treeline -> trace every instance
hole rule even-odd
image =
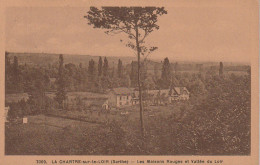
[[[105,57],[104,60],[100,56],[99,62],[93,61],[95,60],[90,60],[88,66],[84,66],[81,64],[77,65],[72,63],[63,64],[63,74],[66,91],[83,91],[102,92],[109,88],[112,88],[121,86],[130,87],[130,78],[121,60],[119,59],[117,64],[110,66],[108,65],[108,61]],[[45,91],[57,91],[57,79],[59,75],[59,59],[57,59],[57,63],[49,64],[48,67],[38,67],[25,64],[19,66],[19,60],[15,55],[12,64],[7,52],[5,58],[5,93],[20,93],[25,92],[27,93],[37,86],[38,82],[42,82]],[[66,61],[66,59],[63,60]]]
[[[5,59],[5,92],[6,94],[11,93],[18,93],[25,92],[29,93],[33,91],[35,88],[40,89],[44,88],[44,90],[46,90],[52,88],[50,85],[50,76],[55,74],[46,69],[43,69],[39,67],[32,67],[25,64],[26,65],[19,65],[19,60],[15,55],[14,58],[13,63],[11,63],[7,53]]]
[[[105,58],[99,57],[99,61],[90,60],[88,66],[80,64],[78,65],[71,63],[62,64],[63,70],[62,75],[65,91],[86,91],[103,93],[109,89],[119,87],[128,87],[137,88],[137,61],[132,61],[131,65],[124,65],[120,59],[116,64],[109,65],[109,61]],[[149,70],[149,62],[145,61],[141,62],[141,85],[143,90],[152,89],[166,89],[175,86],[183,86],[188,88],[192,93],[197,91],[200,87],[202,92],[205,87],[205,81],[206,77],[219,74],[219,69],[222,68],[221,74],[225,75],[224,72],[228,69],[221,62],[218,68],[213,68],[206,70],[202,70],[198,72],[179,72],[179,67],[178,63],[170,63],[169,59],[166,57],[160,66],[154,65],[153,71]],[[19,93],[23,92],[30,93],[36,88],[45,91],[53,92],[57,91],[59,80],[58,82],[60,64],[59,63],[59,59],[53,64],[49,64],[48,67],[43,68],[24,64],[19,66],[19,60],[15,55],[12,64],[6,51],[5,64],[6,73],[5,76],[5,93]]]
[[[105,58],[103,63],[101,56],[100,58],[97,70],[97,63],[90,59],[88,67],[83,67],[82,64],[77,65],[70,63],[64,65],[63,55],[60,55],[57,63],[46,68],[27,65],[28,64],[19,65],[19,60],[15,55],[12,64],[6,52],[5,59],[5,94],[14,93],[22,93],[24,92],[29,94],[29,98],[27,101],[23,99],[16,103],[6,102],[6,106],[11,107],[8,116],[10,119],[23,116],[44,113],[52,109],[64,109],[64,102],[66,98],[66,93],[70,91],[80,91],[103,92],[107,89],[120,86],[125,86],[130,87],[130,81],[126,74],[121,60],[119,59],[117,68],[109,68],[107,59]],[[46,92],[52,92],[56,95],[54,99],[51,99],[46,96]]]
[[[81,64],[77,65],[72,63],[63,64],[63,77],[64,85],[67,91],[80,91],[101,92],[105,92],[107,89],[119,87],[137,87],[137,62],[135,61],[132,62],[130,67],[123,64],[121,60],[119,59],[117,64],[110,66],[106,56],[103,60],[101,56],[97,62],[92,59],[89,62],[88,66],[84,66]],[[6,63],[5,67],[6,71],[5,84],[6,93],[19,93],[23,92],[30,93],[34,88],[38,88],[42,86],[42,90],[47,91],[56,91],[58,87],[58,83],[59,69],[60,67],[57,58],[57,63],[49,64],[47,68],[33,66],[25,64],[19,66],[19,60],[15,55],[12,63],[11,63],[7,52],[5,57]],[[164,81],[168,81],[172,76],[163,74],[166,72],[170,73],[169,61],[165,62],[164,66],[168,65],[168,68],[163,70],[162,73],[163,76],[160,78],[158,74],[152,75],[147,72],[146,64],[142,62],[141,69],[141,77],[143,89],[152,89],[169,88],[169,82],[167,82],[165,86]],[[162,81],[158,80],[162,79]]]
[[[24,92],[28,93],[30,97],[25,106],[23,100],[19,106],[13,105],[11,109],[17,109],[14,107],[23,107],[23,112],[26,114],[32,114],[44,112],[52,107],[64,109],[64,101],[66,97],[66,93],[72,91],[84,91],[104,93],[109,89],[119,87],[128,87],[137,88],[137,62],[133,61],[130,66],[128,65],[124,65],[120,59],[119,59],[117,64],[110,66],[106,56],[103,60],[101,56],[98,61],[90,60],[88,66],[78,65],[71,63],[64,64],[63,54],[60,56],[56,63],[45,68],[27,65],[25,64],[19,66],[19,60],[15,55],[12,64],[6,52],[5,63],[6,72],[5,77],[5,90],[6,94],[11,93],[20,93]],[[153,73],[148,72],[147,65],[145,61],[141,63],[141,82],[142,90],[155,89],[168,89],[175,86],[175,87],[182,86],[188,89],[191,97],[198,98],[206,96],[209,90],[210,81],[215,77],[220,77],[222,78],[236,76],[233,74],[229,75],[225,73],[225,67],[221,61],[219,65],[218,71],[211,69],[199,72],[177,72],[175,67],[174,69],[168,58],[165,58],[162,64],[162,68],[159,68],[155,65]],[[45,96],[45,92],[52,92],[56,94],[55,100],[50,99]],[[20,112],[15,112],[13,116],[19,116]],[[250,75],[250,69],[247,74]]]

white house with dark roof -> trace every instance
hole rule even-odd
[[[120,88],[115,88],[110,90],[108,93],[108,102],[110,107],[114,107],[118,108],[126,106],[131,106],[132,104],[132,98],[133,90],[129,88],[123,87],[118,87]]]

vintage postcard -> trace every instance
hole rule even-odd
[[[190,164],[239,165],[259,165],[259,67],[258,63],[259,47],[259,2],[255,0],[216,0],[208,1],[204,0],[192,1],[181,0],[171,1],[85,1],[41,1],[24,1],[15,0],[11,1],[2,1],[1,12],[1,84],[1,94],[0,165],[34,165],[45,164],[49,165],[90,164],[169,164],[186,165]]]

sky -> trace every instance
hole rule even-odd
[[[157,46],[158,50],[151,54],[149,58],[161,60],[166,57],[173,61],[218,61],[241,62],[250,62],[250,55],[252,52],[252,21],[252,14],[249,8],[241,6],[231,7],[221,7],[165,7],[169,14],[159,17],[158,25],[161,27],[158,31],[154,31],[147,39],[148,43],[153,46]],[[132,50],[124,46],[119,39],[125,39],[125,35],[116,35],[112,36],[104,33],[104,30],[91,28],[84,16],[90,7],[9,7],[6,11],[6,21],[5,28],[6,42],[5,40],[6,51],[13,52],[53,53],[62,54],[76,54],[102,56],[135,56]]]

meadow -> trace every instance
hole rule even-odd
[[[139,125],[139,111],[137,107],[129,107],[122,111],[107,112],[103,113],[93,112],[85,112],[73,111],[61,112],[57,110],[45,115],[28,116],[28,123],[23,125],[21,119],[14,123],[14,122],[6,124],[6,141],[5,154],[10,155],[53,155],[76,154],[103,154],[98,149],[96,153],[90,149],[91,148],[99,145],[100,143],[95,144],[93,137],[94,138],[105,138],[117,138],[115,137],[109,137],[109,132],[121,134],[123,132],[116,132],[121,130],[126,133],[131,137],[135,135],[138,131]],[[146,107],[144,114],[144,119],[147,124],[153,121],[156,116],[165,116],[173,114],[180,115],[180,109],[176,106],[168,106],[161,110],[160,107],[152,107]],[[92,146],[87,151],[86,145]],[[117,143],[115,139],[110,142]],[[115,146],[109,144],[108,148]],[[120,112],[122,112],[129,112],[126,114]],[[114,130],[113,127],[117,127]]]

